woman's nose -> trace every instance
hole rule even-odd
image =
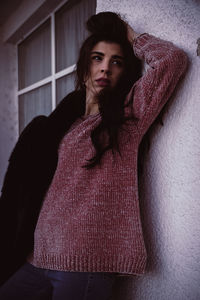
[[[111,73],[110,66],[109,62],[103,62],[101,66],[101,72],[103,73],[110,74]]]

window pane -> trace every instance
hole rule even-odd
[[[51,75],[51,37],[50,24],[50,20],[48,20],[36,30],[18,46],[18,55],[19,89],[26,87],[50,75]]]
[[[56,99],[57,105],[66,95],[74,90],[74,79],[75,75],[74,72],[57,80],[56,85]]]
[[[35,116],[40,115],[48,115],[50,114],[52,110],[51,91],[51,84],[47,84],[47,85],[41,87],[25,94],[19,96],[19,131],[21,132],[23,129]]]
[[[57,72],[71,65],[76,63],[79,51],[82,41],[86,38],[87,34],[85,27],[85,23],[88,18],[93,14],[95,14],[96,8],[96,0],[84,0],[80,1],[76,0],[77,1],[70,1],[65,4],[56,14],[55,22],[56,26],[56,70]]]

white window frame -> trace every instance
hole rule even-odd
[[[17,43],[17,58],[18,56],[18,47],[21,42],[22,42],[29,36],[44,23],[48,19],[50,19],[51,29],[51,75],[41,80],[37,81],[37,82],[22,89],[19,89],[19,85],[18,88],[17,94],[18,100],[18,104],[19,102],[19,96],[32,91],[49,83],[51,83],[52,101],[52,109],[53,111],[56,107],[56,81],[60,78],[73,73],[76,69],[76,64],[74,64],[58,72],[56,72],[56,59],[55,55],[56,53],[55,32],[55,15],[58,10],[70,0],[65,1],[61,2],[53,11],[30,31]]]

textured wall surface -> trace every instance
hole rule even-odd
[[[197,40],[200,36],[200,1],[195,0],[97,0],[97,11],[113,10],[122,13],[137,32],[148,32],[162,38],[170,40],[187,52],[190,59],[190,65],[185,78],[178,87],[176,93],[165,110],[163,118],[164,126],[155,125],[151,133],[151,149],[145,156],[144,174],[140,181],[141,207],[145,239],[149,257],[147,272],[145,276],[126,279],[117,279],[114,300],[200,300],[200,294],[200,190],[200,98],[200,57],[197,57]],[[0,180],[1,184],[7,164],[7,160],[11,150],[17,138],[18,130],[17,103],[16,95],[17,85],[15,50],[15,46],[2,44],[0,36]]]
[[[16,141],[18,134],[18,118],[17,113],[18,113],[16,92],[17,88],[17,81],[16,58],[16,47],[12,45],[8,44],[4,44],[2,41],[2,36],[0,32],[0,185],[1,187],[7,164],[9,155]]]
[[[189,68],[185,78],[178,87],[174,95],[165,109],[163,118],[164,126],[156,124],[151,132],[151,147],[149,153],[146,153],[144,172],[140,180],[141,208],[145,239],[149,257],[146,276],[124,279],[117,279],[114,300],[200,300],[200,182],[200,83],[200,59],[197,55],[197,40],[200,36],[200,1],[178,0],[114,0],[97,0],[97,12],[109,10],[121,12],[137,32],[147,32],[171,41],[186,51],[190,60]]]

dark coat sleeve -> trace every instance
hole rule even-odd
[[[28,187],[28,180],[27,171],[29,170],[31,163],[30,163],[32,152],[33,154],[36,148],[40,147],[39,142],[41,139],[42,130],[46,122],[47,117],[43,116],[38,116],[31,121],[26,127],[21,134],[10,156],[7,170],[4,179],[0,201],[0,234],[1,238],[0,257],[0,283],[2,283],[19,267],[19,263],[16,258],[18,254],[16,248],[16,242],[18,229],[18,222],[21,212],[20,210],[22,198],[24,200]]]

